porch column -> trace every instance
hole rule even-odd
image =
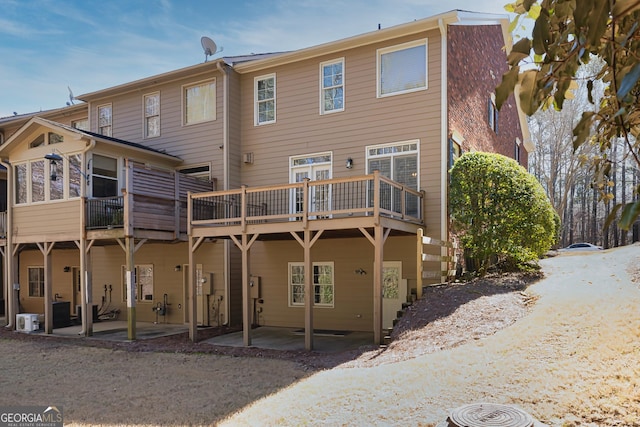
[[[382,307],[383,303],[382,294],[383,269],[384,235],[382,226],[377,225],[374,230],[374,281],[373,286],[374,290],[373,301],[374,305],[373,310],[373,318],[374,340],[376,344],[382,344],[382,327],[383,323],[382,314]]]
[[[243,324],[243,340],[244,346],[251,346],[251,308],[249,268],[249,253],[250,249],[248,245],[248,237],[246,233],[243,233],[241,237],[242,261],[242,302]]]
[[[81,274],[80,283],[81,287],[82,325],[82,330],[85,336],[89,337],[93,335],[93,328],[92,277],[92,265],[90,251],[93,241],[89,242],[85,239],[82,239],[79,246],[80,252],[80,268]]]
[[[7,270],[7,291],[8,295],[7,302],[7,311],[6,313],[8,321],[8,328],[15,329],[16,316],[19,308],[18,301],[18,290],[15,286],[19,286],[18,252],[19,244],[14,245],[12,244],[8,244],[7,249],[7,260],[6,264]]]
[[[134,268],[135,270],[134,258],[135,244],[133,236],[127,236],[125,239],[126,273],[127,295],[127,336],[129,340],[136,340],[136,311],[135,290]]]
[[[194,239],[194,238],[190,236],[188,237],[189,243],[188,265],[189,271],[188,281],[189,297],[188,303],[189,311],[188,319],[189,323],[189,339],[193,342],[197,342],[197,304],[196,281],[196,271],[194,257],[194,252],[196,251],[203,239],[202,237]]]
[[[45,242],[42,244],[37,244],[43,254],[44,262],[44,308],[45,326],[44,330],[46,334],[51,334],[53,327],[53,309],[52,286],[51,249],[52,250],[55,243],[51,242]]]
[[[311,231],[305,228],[304,233],[304,242],[303,246],[304,250],[304,275],[305,297],[305,350],[310,351],[313,349],[313,314],[314,300],[313,277],[313,273],[311,255]]]

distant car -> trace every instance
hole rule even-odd
[[[565,248],[559,249],[559,251],[593,251],[602,250],[602,247],[598,246],[588,243],[575,243],[570,245]]]

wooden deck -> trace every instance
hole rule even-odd
[[[306,180],[300,183],[255,187],[243,187],[232,190],[190,194],[188,198],[188,234],[194,237],[221,237],[245,234],[270,235],[272,239],[284,238],[288,235],[306,230],[327,232],[326,237],[342,237],[356,234],[361,236],[360,229],[368,229],[380,225],[399,233],[415,234],[424,224],[423,211],[424,194],[406,187],[383,176],[377,171],[370,175],[347,178],[316,181]]]

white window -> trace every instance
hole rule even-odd
[[[322,307],[334,307],[334,262],[316,262],[312,264],[313,274],[312,284],[314,289],[314,305]],[[288,263],[289,269],[289,306],[304,306],[305,300],[304,280],[305,274],[304,267],[304,263],[294,262]]]
[[[320,107],[321,114],[329,113],[333,112],[344,111],[344,59],[342,59],[320,63],[320,78],[321,82]]]
[[[183,87],[184,105],[184,124],[187,125],[216,120],[216,79],[211,80]]]
[[[377,96],[380,97],[411,92],[427,89],[427,39],[420,40],[378,50],[377,53]]]
[[[83,118],[85,119],[75,120],[77,121],[72,121],[72,127],[79,130],[89,131],[90,130],[89,126],[89,122],[87,118]]]
[[[134,293],[134,298],[139,302],[153,302],[154,281],[153,272],[153,264],[142,264],[140,265],[135,265],[133,277]],[[122,265],[123,296],[123,300],[126,301],[127,296],[126,267]]]
[[[389,178],[414,190],[418,191],[419,175],[418,177],[419,165],[418,159],[419,155],[418,148],[419,144],[418,140],[387,144],[367,147],[367,165],[368,173],[373,173],[374,169],[380,171],[381,175]],[[389,188],[385,186],[381,191],[381,199],[382,207],[386,209],[391,209],[395,212],[400,212],[401,205],[400,192],[393,188]],[[405,201],[406,212],[411,215],[417,216],[418,212],[418,199],[414,198],[407,198]],[[370,202],[372,201],[373,195],[370,195]]]
[[[111,103],[106,105],[98,106],[98,133],[105,136],[112,136],[112,107]]]
[[[307,178],[313,181],[327,180],[331,178],[332,152],[326,152],[324,153],[318,153],[301,156],[290,157],[290,183],[298,183],[302,182]],[[325,212],[330,210],[330,185],[313,185],[310,190],[309,199],[309,212]],[[299,188],[292,192],[290,212],[298,213],[303,212],[303,191]]]
[[[82,154],[72,154],[62,156],[62,160],[57,161],[37,160],[14,165],[15,183],[15,204],[21,204],[34,203],[75,198],[80,197],[81,193],[82,175],[81,171],[82,163]]]
[[[264,76],[256,77],[254,81],[254,89],[255,111],[254,110],[255,124],[258,125],[272,123],[276,121],[276,78],[275,74]]]
[[[44,297],[44,267],[28,267],[28,281],[29,297]]]
[[[152,93],[144,96],[144,138],[150,138],[160,136],[160,93]]]
[[[488,123],[490,128],[496,133],[498,132],[498,110],[495,103],[495,95],[492,93],[488,101]]]
[[[92,173],[91,177],[92,185],[92,197],[110,197],[119,196],[120,192],[118,186],[118,163],[117,159],[96,154],[94,154],[92,160]]]

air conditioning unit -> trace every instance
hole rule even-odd
[[[16,327],[17,331],[26,332],[30,332],[35,331],[39,329],[39,325],[38,314],[26,313],[16,314]]]

